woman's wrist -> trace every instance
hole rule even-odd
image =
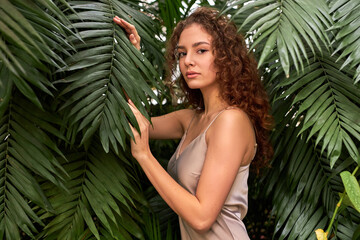
[[[153,156],[150,150],[150,149],[142,153],[140,153],[133,157],[141,164],[142,162],[149,161],[149,158],[150,160]]]

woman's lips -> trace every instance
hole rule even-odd
[[[195,72],[187,72],[186,74],[187,78],[194,78],[198,76],[199,75],[201,75],[199,73]]]

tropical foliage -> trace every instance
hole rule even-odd
[[[108,0],[94,1],[44,0],[38,1],[0,0],[0,239],[40,238],[44,239],[171,239],[177,233],[176,225],[171,229],[169,223],[176,223],[176,216],[167,209],[130,157],[128,143],[131,133],[127,122],[138,126],[126,102],[129,96],[144,115],[158,115],[175,109],[168,93],[162,82],[164,41],[176,23],[190,13],[196,1],[147,1]],[[328,236],[334,235],[338,239],[358,239],[360,235],[360,217],[356,201],[359,173],[355,171],[360,164],[359,150],[360,132],[360,21],[359,13],[360,3],[356,0],[280,0],[215,1],[215,6],[231,16],[248,40],[251,50],[258,60],[261,73],[272,103],[275,126],[272,136],[275,153],[271,168],[266,173],[261,191],[272,200],[275,219],[274,239],[315,239],[315,229],[331,226]],[[135,25],[141,37],[141,53],[132,46],[123,30],[111,21],[115,14]],[[164,165],[175,144],[171,142],[152,143],[154,153]],[[150,204],[155,214],[149,211]]]
[[[131,133],[128,121],[136,126],[136,122],[126,102],[126,93],[145,115],[149,98],[158,99],[150,87],[155,86],[161,91],[162,87],[157,69],[153,67],[154,63],[162,61],[158,47],[161,43],[153,37],[158,34],[159,23],[140,11],[140,6],[132,1],[24,1],[4,1],[0,5],[1,45],[0,80],[0,118],[1,200],[0,239],[19,239],[22,234],[33,238],[56,239],[90,239],[94,238],[121,239],[144,238],[143,221],[140,215],[147,204],[138,181],[137,169],[127,152],[127,136]],[[142,37],[144,49],[152,50],[153,62],[148,60],[132,46],[123,30],[111,22],[115,14],[135,24]]]
[[[315,239],[314,230],[328,226],[341,196],[341,200],[346,198],[339,210],[334,227],[328,229],[328,236],[335,235],[339,239],[359,239],[360,211],[345,205],[355,205],[360,196],[360,190],[352,197],[344,191],[344,186],[339,173],[348,171],[354,173],[353,186],[358,188],[359,174],[356,170],[360,164],[359,150],[360,132],[360,95],[359,82],[360,56],[358,47],[360,43],[360,19],[356,11],[360,6],[359,2],[342,0],[326,1],[258,0],[260,1],[234,1],[224,10],[231,13],[240,30],[248,36],[250,48],[257,57],[264,81],[270,96],[276,125],[272,135],[275,154],[271,168],[268,172],[264,189],[267,195],[273,198],[273,212],[276,216],[275,239]]]

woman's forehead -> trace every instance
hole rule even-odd
[[[182,32],[179,39],[178,46],[183,47],[192,47],[195,43],[195,45],[199,45],[200,44],[198,43],[211,45],[212,40],[212,36],[199,24],[194,23],[186,27]]]

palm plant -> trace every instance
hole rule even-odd
[[[119,0],[86,1],[50,0],[33,1],[0,0],[0,201],[0,239],[19,239],[23,236],[45,239],[158,239],[160,228],[169,228],[166,219],[170,213],[145,181],[128,153],[128,139],[132,136],[127,121],[137,126],[135,119],[125,101],[128,95],[146,117],[148,108],[160,114],[172,107],[168,104],[152,106],[150,99],[171,100],[162,84],[164,38],[169,35],[175,23],[186,16],[196,1],[154,1],[150,2]],[[250,46],[259,62],[259,67],[271,99],[276,126],[272,136],[275,154],[271,169],[267,172],[264,192],[273,199],[273,211],[276,216],[275,239],[306,239],[315,238],[314,230],[328,225],[339,200],[344,200],[336,219],[334,232],[339,239],[356,239],[360,231],[360,213],[345,204],[354,205],[344,192],[344,186],[339,174],[346,170],[351,172],[359,165],[360,117],[360,52],[360,19],[356,13],[360,6],[357,0],[321,0],[315,1],[271,0],[215,1],[215,5],[231,16],[248,38]],[[142,39],[142,54],[132,46],[121,28],[111,22],[115,14],[135,25]],[[147,211],[149,198],[153,209],[160,214],[154,217]],[[151,88],[157,88],[157,96]]]
[[[358,47],[360,43],[360,19],[356,11],[360,6],[359,2],[338,0],[330,1],[297,1],[287,0],[279,1],[271,0],[249,1],[231,1],[224,11],[231,14],[234,20],[249,39],[250,48],[256,56],[272,103],[275,126],[272,136],[275,154],[272,165],[266,177],[265,193],[273,198],[273,212],[276,216],[275,239],[315,239],[314,230],[328,225],[340,198],[339,194],[345,190],[339,174],[346,170],[352,172],[360,163],[359,151],[360,131],[360,94],[359,83],[360,56]],[[337,239],[358,239],[360,230],[360,214],[355,209],[342,205],[333,232]],[[346,195],[347,203],[354,206]]]
[[[142,12],[138,3],[131,1],[37,1],[4,1],[0,5],[1,24],[0,53],[0,122],[1,196],[0,239],[19,239],[22,234],[32,238],[61,239],[117,238],[121,239],[144,238],[140,213],[146,204],[137,175],[137,169],[127,152],[126,137],[131,134],[128,121],[137,126],[135,119],[126,102],[126,96],[130,97],[144,114],[150,98],[157,99],[150,86],[156,86],[159,92],[163,89],[158,72],[153,66],[162,62],[158,46],[162,43],[152,37],[158,34],[158,23]],[[142,37],[143,48],[153,56],[152,63],[132,46],[121,28],[112,23],[112,18],[116,14],[135,25]]]

